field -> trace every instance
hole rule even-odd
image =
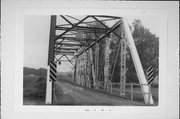
[[[24,105],[39,104],[44,104],[45,100],[46,83],[46,78],[37,76],[24,75],[23,90],[23,103]]]

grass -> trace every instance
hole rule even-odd
[[[41,105],[45,104],[45,100],[46,88],[46,78],[44,77],[36,76],[24,75],[23,78],[23,104],[26,105]],[[67,76],[63,76],[63,77],[61,76],[60,78],[67,78]]]
[[[46,83],[46,78],[37,76],[34,76],[24,75],[23,80],[24,78],[23,87],[23,104],[27,105],[30,104],[41,104],[43,103],[45,99]]]

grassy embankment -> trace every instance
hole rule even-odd
[[[24,75],[23,90],[24,88],[23,93],[23,102],[24,100],[23,104],[25,105],[29,105],[44,104],[45,100],[46,83],[46,78],[38,76],[34,76]]]

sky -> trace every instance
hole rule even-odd
[[[27,15],[29,16],[25,16],[24,23],[24,65],[25,67],[36,68],[36,69],[41,68],[47,68],[48,50],[49,37],[50,27],[50,16],[45,16],[41,15],[37,16],[38,15]],[[159,28],[159,23],[158,19],[154,18],[144,17],[130,17],[126,18],[130,26],[132,23],[133,19],[140,19],[143,25],[151,31],[149,32],[151,32],[157,36],[159,36],[160,33]],[[71,64],[67,62],[63,62],[59,67],[58,65],[58,71],[63,72],[73,71],[72,70],[72,66]]]

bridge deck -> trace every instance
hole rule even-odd
[[[54,104],[58,105],[109,105],[126,106],[134,105],[138,106],[143,105],[143,104],[135,102],[131,102],[130,100],[126,100],[121,98],[116,97],[106,94],[96,91],[88,89],[87,89],[80,87],[74,85],[63,81],[57,81],[55,84]]]

